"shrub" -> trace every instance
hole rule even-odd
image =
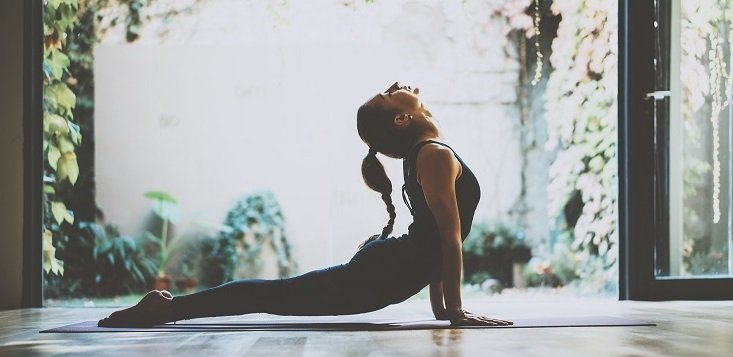
[[[252,192],[241,198],[228,213],[224,223],[225,227],[216,236],[206,240],[202,249],[204,255],[201,281],[204,286],[214,286],[233,279],[238,266],[245,266],[252,276],[256,276],[261,270],[261,261],[260,256],[262,247],[266,244],[270,244],[276,253],[280,277],[286,277],[295,273],[297,269],[296,263],[292,258],[291,249],[286,232],[284,216],[280,205],[271,191],[264,190]]]
[[[146,281],[156,273],[156,262],[146,257],[139,241],[131,237],[120,235],[116,227],[112,225],[102,225],[92,222],[79,222],[78,227],[79,236],[70,238],[66,236],[57,242],[60,248],[58,253],[64,262],[64,275],[46,274],[47,281],[45,295],[52,298],[64,297],[93,296],[111,296],[141,292],[147,289]]]
[[[503,286],[513,286],[512,263],[527,263],[531,257],[531,250],[524,242],[524,232],[516,228],[512,228],[501,222],[493,223],[482,222],[473,225],[472,229],[463,246],[463,266],[465,281],[469,283],[478,284],[491,277],[500,281]]]

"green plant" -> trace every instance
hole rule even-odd
[[[512,263],[526,263],[531,258],[531,250],[525,241],[524,231],[511,227],[501,222],[478,222],[473,225],[470,233],[463,245],[463,260],[465,281],[471,283],[480,283],[490,277],[496,278],[505,286],[511,286],[513,282],[512,271]]]
[[[554,238],[549,248],[544,250],[539,254],[531,259],[526,270],[528,286],[545,286],[558,287],[567,285],[575,281],[580,277],[579,271],[585,262],[580,259],[578,254],[571,249],[571,244],[574,237],[566,231],[563,230],[554,232],[557,234]]]
[[[496,13],[505,18],[505,31],[507,38],[517,40],[520,60],[519,104],[522,111],[522,128],[527,128],[524,122],[528,117],[526,91],[529,81],[526,74],[526,39],[537,34],[546,38],[535,38],[535,49],[540,48],[537,44],[550,40],[553,44],[546,49],[550,52],[548,66],[542,66],[541,58],[537,56],[535,68],[550,68],[549,75],[543,92],[544,114],[549,136],[544,148],[556,155],[549,169],[548,212],[554,228],[565,238],[558,240],[569,246],[562,248],[585,262],[576,266],[584,271],[584,275],[607,278],[608,282],[594,286],[616,286],[617,277],[605,273],[615,270],[617,265],[616,198],[614,188],[616,180],[616,140],[617,56],[616,39],[617,7],[610,2],[600,0],[556,1],[509,0],[497,6]],[[535,15],[535,25],[540,22],[557,26],[556,30],[537,32],[538,27],[532,28],[529,14]],[[526,202],[519,201],[516,209],[521,215],[526,211]],[[547,250],[554,251],[557,240],[552,240]],[[588,266],[599,267],[597,272],[587,271]],[[549,58],[546,52],[542,57]]]
[[[147,238],[157,243],[159,253],[159,257],[157,273],[159,277],[165,276],[165,269],[174,247],[169,238],[169,231],[170,225],[178,220],[179,214],[179,207],[176,199],[169,193],[161,191],[149,191],[144,194],[145,197],[151,200],[152,205],[152,209],[155,214],[160,220],[160,235],[156,235],[148,231],[145,234]]]
[[[265,244],[269,244],[277,254],[277,260],[280,277],[287,277],[297,272],[297,266],[292,257],[291,249],[286,232],[286,226],[284,216],[280,205],[271,191],[267,190],[261,190],[244,195],[227,214],[223,229],[215,236],[206,240],[203,249],[205,260],[201,281],[206,286],[218,285],[233,278],[235,270],[239,267],[244,267],[252,276],[256,276],[261,270],[261,250]]]
[[[139,12],[146,1],[140,0],[49,0],[44,2],[43,25],[44,42],[43,81],[43,113],[44,183],[43,206],[44,212],[43,257],[43,267],[47,281],[54,275],[64,274],[63,247],[58,243],[82,235],[77,221],[94,221],[98,208],[95,200],[94,163],[94,61],[93,52],[94,46],[109,28],[124,22],[130,43],[136,39],[143,19]],[[145,17],[147,19],[158,16],[169,18],[194,9],[198,0],[183,8]],[[120,5],[128,7],[128,13],[109,10]],[[107,16],[112,17],[111,21],[103,21]]]
[[[45,295],[51,298],[89,296],[112,296],[140,292],[146,289],[146,281],[155,274],[156,262],[146,257],[139,241],[131,237],[120,235],[116,227],[112,225],[103,225],[92,222],[80,221],[78,234],[72,240],[66,236],[58,241],[60,258],[65,261],[65,272],[63,276],[54,275],[47,277]]]
[[[44,3],[43,24],[44,43],[43,64],[43,130],[44,170],[44,188],[43,204],[44,208],[43,265],[46,275],[63,275],[64,271],[63,259],[57,257],[58,240],[69,238],[65,226],[74,224],[74,213],[69,207],[69,185],[74,185],[78,179],[79,171],[75,149],[81,142],[81,134],[78,125],[74,122],[73,111],[76,105],[76,96],[67,84],[69,77],[68,68],[70,64],[67,43],[76,23],[77,0],[49,0]]]
[[[615,193],[616,171],[617,51],[615,39],[617,32],[617,6],[609,6],[606,2],[597,0],[554,1],[551,8],[554,14],[562,17],[552,47],[554,51],[550,57],[553,70],[549,77],[545,93],[545,107],[549,136],[546,149],[556,150],[556,157],[550,168],[550,181],[548,192],[550,217],[555,220],[555,228],[566,233],[570,245],[569,249],[576,259],[581,259],[579,267],[597,266],[599,277],[605,271],[611,270],[617,265],[616,197]],[[608,285],[615,285],[617,277],[611,277]]]

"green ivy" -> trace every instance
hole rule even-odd
[[[70,62],[67,45],[75,25],[78,6],[77,0],[49,0],[45,2],[43,18],[44,43],[43,80],[43,109],[44,189],[44,221],[45,229],[43,237],[43,267],[46,274],[64,275],[64,262],[56,257],[54,243],[64,235],[63,226],[74,224],[74,212],[68,208],[67,197],[62,193],[66,185],[75,185],[79,176],[79,166],[77,160],[76,149],[81,143],[82,137],[79,126],[75,123],[73,112],[76,105],[76,96],[67,83],[71,77],[69,71]]]

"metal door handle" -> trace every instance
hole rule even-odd
[[[671,96],[671,91],[667,90],[665,91],[655,91],[650,93],[646,93],[645,98],[647,100],[652,99],[657,100],[661,100]]]

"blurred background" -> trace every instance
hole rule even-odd
[[[594,0],[468,0],[464,1],[296,0],[241,1],[225,0],[48,0],[45,6],[45,229],[44,240],[45,299],[47,305],[117,305],[131,303],[152,287],[183,294],[234,279],[287,277],[349,261],[361,241],[381,231],[388,218],[379,195],[367,189],[360,176],[360,162],[368,150],[356,134],[356,108],[396,81],[420,88],[421,97],[439,123],[447,141],[473,170],[481,183],[482,195],[471,234],[464,244],[464,292],[487,297],[556,294],[615,297],[617,286],[616,186],[617,2]],[[715,254],[728,257],[728,243],[710,237],[710,226],[697,222],[695,227],[679,228],[679,274],[727,274],[727,265],[714,260]],[[699,175],[684,186],[691,197],[712,191],[711,151],[697,150],[685,157],[684,175]],[[690,141],[705,146],[712,134],[704,130],[714,101],[710,90],[688,88],[681,97],[700,103],[685,113],[686,124],[704,126]],[[402,161],[381,157],[393,182],[397,214],[394,236],[404,234],[412,218],[401,201]],[[720,19],[715,11],[698,24],[682,21],[678,24],[702,51],[714,43],[697,31]],[[706,201],[680,201],[701,223],[714,215]],[[697,65],[695,74],[709,77],[709,59],[682,53],[682,64]],[[700,19],[707,11],[704,6],[687,6],[681,18]],[[427,298],[426,290],[414,298]]]

